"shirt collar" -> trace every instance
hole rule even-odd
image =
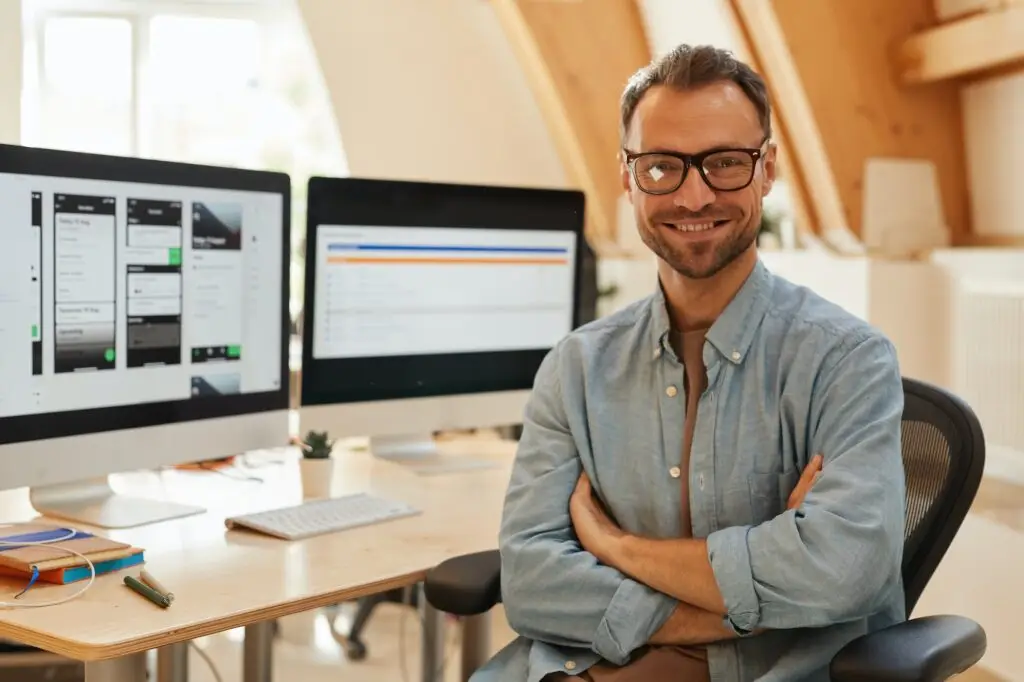
[[[773,284],[772,275],[759,259],[752,272],[734,297],[708,331],[707,339],[722,356],[734,364],[741,364],[745,358],[762,319],[767,310]],[[670,346],[668,338],[671,328],[664,293],[659,282],[651,302],[652,330],[654,337],[654,358],[658,358]]]

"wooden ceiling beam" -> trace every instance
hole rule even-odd
[[[823,236],[835,231],[848,232],[849,226],[830,163],[807,96],[773,7],[763,0],[732,0],[725,3],[733,18],[738,32],[750,53],[750,62],[766,80],[774,106],[774,121],[777,139],[786,164],[786,175],[793,189],[796,218],[811,232]]]
[[[922,84],[983,74],[990,70],[1024,63],[1024,5],[1010,5],[999,9],[981,12],[947,23],[937,25],[915,33],[903,41],[895,56],[895,67],[903,84]]]
[[[627,80],[636,70],[649,63],[651,57],[641,15],[633,0],[587,0],[583,2],[553,2],[549,0],[492,0],[492,5],[527,76],[571,182],[581,188],[587,196],[587,232],[592,248],[608,256],[619,252],[617,229],[619,200],[622,194],[617,157],[620,144],[619,121],[619,99]]]

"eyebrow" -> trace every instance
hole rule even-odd
[[[761,145],[747,145],[737,142],[730,142],[728,143],[720,144],[703,149],[697,152],[689,152],[691,154],[704,153],[711,152],[734,149],[759,149]],[[652,153],[675,154],[687,154],[688,152],[684,152],[677,149],[673,149],[665,147],[653,147],[653,148],[635,153]]]

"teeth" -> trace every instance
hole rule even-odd
[[[697,232],[707,230],[712,228],[715,226],[713,222],[698,224],[675,224],[674,227],[678,230],[686,232]]]

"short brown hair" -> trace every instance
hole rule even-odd
[[[661,85],[682,90],[688,90],[721,81],[730,81],[739,86],[756,108],[766,137],[771,136],[771,106],[765,81],[750,66],[739,60],[730,51],[707,45],[694,46],[681,44],[635,73],[630,79],[621,98],[621,134],[624,140],[635,111],[642,97],[653,87]]]

